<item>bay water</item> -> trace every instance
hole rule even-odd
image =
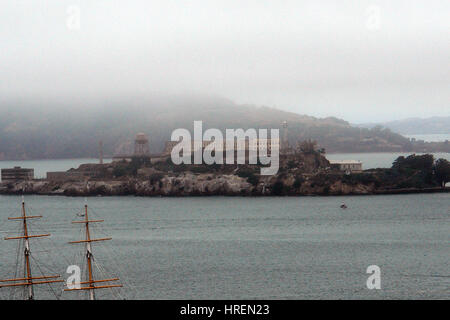
[[[93,243],[96,279],[118,275],[125,286],[114,293],[97,289],[97,298],[158,299],[450,299],[450,194],[434,194],[319,197],[190,197],[183,198],[103,197],[87,198],[91,219],[105,219],[105,223],[91,224],[93,238],[112,237],[111,241]],[[26,206],[29,214],[45,216],[39,220],[30,220],[31,234],[52,233],[51,238],[31,239],[33,275],[59,273],[66,279],[68,265],[80,265],[83,271],[83,244],[70,245],[68,241],[83,239],[83,226],[70,223],[79,219],[86,199],[58,196],[25,196]],[[2,240],[20,232],[20,223],[6,218],[20,215],[21,196],[0,196],[0,279],[12,278],[24,272],[16,262],[16,256],[21,256],[23,251],[17,251],[18,240]],[[82,299],[87,296],[63,291],[61,285],[44,285],[34,290],[36,298]],[[379,265],[381,272],[381,289],[368,289],[366,283],[369,276],[366,272],[370,265]],[[20,292],[0,287],[0,299],[19,298]],[[348,210],[339,209],[342,202],[346,203]]]

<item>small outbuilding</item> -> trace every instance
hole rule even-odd
[[[362,172],[362,162],[357,160],[329,160],[331,167],[347,173],[357,173]]]

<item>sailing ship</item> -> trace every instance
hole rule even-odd
[[[122,287],[122,284],[112,284],[96,285],[99,283],[108,283],[112,282],[119,281],[119,278],[115,278],[103,279],[95,280],[93,272],[93,253],[91,243],[95,242],[111,240],[113,239],[109,237],[107,238],[103,238],[91,239],[90,233],[89,224],[102,222],[105,220],[89,220],[88,213],[88,207],[85,203],[85,209],[84,214],[85,220],[75,221],[71,223],[78,224],[85,224],[85,239],[83,240],[71,241],[70,244],[85,244],[85,254],[88,272],[88,280],[78,283],[78,288],[67,288],[63,290],[67,291],[88,290],[90,300],[95,300],[95,290],[100,289],[113,288]]]
[[[51,234],[39,234],[33,235],[28,233],[28,219],[38,219],[43,217],[39,215],[32,216],[34,215],[27,216],[25,206],[24,198],[22,196],[22,215],[17,217],[9,217],[8,220],[21,221],[23,225],[22,234],[14,237],[5,237],[5,240],[23,240],[24,250],[23,249],[24,263],[24,273],[23,277],[19,278],[6,279],[0,280],[0,288],[7,287],[21,287],[25,288],[25,293],[24,298],[28,300],[34,300],[34,286],[39,285],[53,283],[64,282],[64,280],[60,279],[60,275],[53,275],[33,277],[31,265],[31,257],[30,238],[36,238],[49,237]]]
[[[8,220],[19,221],[22,223],[21,234],[13,237],[5,237],[5,240],[16,240],[23,241],[23,276],[0,280],[0,288],[24,287],[23,298],[27,300],[35,300],[34,286],[46,284],[50,285],[65,282],[59,274],[37,276],[33,276],[31,259],[32,253],[30,243],[30,239],[37,239],[46,237],[50,237],[50,233],[40,234],[30,234],[28,220],[42,218],[42,215],[27,215],[24,198],[22,195],[22,214],[17,217],[9,217]],[[95,300],[95,291],[99,289],[114,288],[118,288],[124,286],[121,284],[110,284],[115,283],[120,280],[119,278],[95,279],[93,269],[94,257],[91,243],[110,240],[113,238],[91,238],[90,224],[102,222],[105,220],[89,220],[87,203],[84,207],[84,213],[80,216],[84,216],[84,220],[74,221],[71,223],[84,225],[85,239],[68,242],[71,244],[85,244],[84,256],[87,269],[87,279],[75,283],[75,286],[65,284],[66,288],[62,291],[88,291],[90,300]],[[19,266],[18,260],[16,266],[17,270]],[[19,242],[19,249],[21,247]]]

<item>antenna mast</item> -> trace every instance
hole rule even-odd
[[[99,143],[99,164],[103,164],[103,141],[100,140]]]
[[[27,216],[26,214],[24,198],[22,196],[22,216],[16,217],[9,217],[8,220],[23,220],[23,235],[15,237],[7,237],[3,239],[8,240],[19,240],[23,239],[24,243],[24,253],[25,269],[23,278],[19,278],[0,280],[0,284],[0,288],[7,287],[26,286],[27,290],[26,300],[34,300],[34,294],[33,287],[34,285],[51,283],[62,282],[65,280],[47,280],[50,279],[55,279],[60,277],[60,275],[43,276],[37,277],[32,277],[30,258],[31,253],[29,239],[34,238],[47,237],[51,235],[49,234],[29,235],[28,231],[27,222],[28,219],[40,218],[43,216]],[[9,284],[1,284],[3,282],[14,282]],[[21,281],[23,282],[16,283],[16,281]],[[35,280],[44,280],[42,281],[33,281]]]
[[[105,238],[91,239],[89,227],[89,223],[102,222],[105,220],[89,220],[88,215],[88,207],[85,203],[85,219],[80,221],[73,221],[74,224],[78,223],[85,224],[85,240],[74,241],[68,242],[72,244],[81,243],[86,243],[86,256],[88,271],[88,281],[80,282],[80,285],[88,285],[79,288],[65,289],[63,290],[67,291],[84,290],[89,290],[89,296],[90,300],[95,300],[95,290],[98,289],[119,287],[123,287],[121,284],[115,285],[104,285],[96,286],[95,283],[101,283],[113,281],[118,281],[120,278],[115,278],[98,280],[94,280],[93,270],[92,266],[93,258],[94,260],[91,245],[92,242],[111,240],[113,238]]]

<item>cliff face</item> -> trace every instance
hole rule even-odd
[[[84,196],[91,195],[127,195],[150,196],[177,196],[200,195],[240,195],[251,194],[253,189],[251,184],[246,179],[233,175],[222,175],[185,173],[176,177],[172,176],[166,176],[159,180],[155,181],[132,179],[124,181],[105,181],[75,182],[27,181],[5,184],[0,187],[0,193],[18,194],[25,193],[55,195]]]
[[[79,196],[120,196],[125,195],[148,196],[212,196],[216,195],[229,196],[236,196],[307,195],[361,195],[421,192],[449,192],[450,188],[431,187],[421,188],[412,187],[406,188],[392,186],[388,188],[380,186],[373,182],[348,182],[338,179],[329,179],[320,181],[316,176],[305,176],[301,178],[293,175],[275,176],[262,179],[256,185],[248,182],[247,179],[234,175],[196,174],[186,173],[178,176],[166,176],[156,181],[132,179],[119,181],[91,181],[87,184],[86,182],[54,182],[39,180],[0,184],[0,194],[23,194]]]
[[[30,194],[53,195],[82,196],[105,195],[168,196],[176,196],[239,195],[269,195],[274,194],[273,186],[276,182],[275,179],[267,179],[267,181],[254,186],[247,181],[247,179],[232,175],[195,174],[187,173],[176,177],[165,177],[158,181],[153,182],[134,179],[123,181],[90,181],[88,185],[84,182],[63,182],[33,181],[4,184],[0,188],[0,193],[15,194]],[[336,184],[332,188],[332,193],[339,194],[356,193],[367,193],[365,187],[356,188],[358,187]],[[311,186],[311,184],[305,183],[294,193],[299,194],[319,194],[323,193],[324,186]],[[291,177],[285,180],[287,186],[292,186],[295,180]]]

